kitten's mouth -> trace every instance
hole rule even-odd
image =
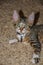
[[[18,31],[17,34],[21,35]]]
[[[24,35],[24,33],[21,33],[17,32],[18,35]]]

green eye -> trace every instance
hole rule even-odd
[[[19,23],[18,25],[17,23],[17,27],[20,27]]]

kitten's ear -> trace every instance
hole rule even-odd
[[[19,15],[17,11],[15,9],[13,15],[13,20],[16,21],[20,20],[19,19]]]
[[[28,22],[30,26],[32,26],[34,22],[35,14],[33,11],[29,16],[28,18]]]
[[[37,13],[32,12],[28,18],[29,25],[31,26],[35,26],[37,24],[40,14],[40,12],[35,12]]]

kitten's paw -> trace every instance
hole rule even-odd
[[[33,54],[33,59],[32,57],[31,62],[35,64],[39,62],[39,59],[40,61],[39,55],[35,54]]]
[[[31,61],[33,64],[37,64],[39,62],[39,58],[32,58]]]
[[[13,40],[9,40],[9,44],[15,43],[19,41],[16,39],[11,39]]]

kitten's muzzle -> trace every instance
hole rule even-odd
[[[21,29],[20,27],[21,33],[23,31],[24,27],[22,27]]]

